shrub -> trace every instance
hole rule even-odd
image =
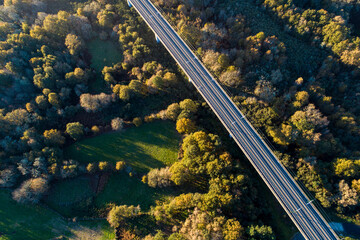
[[[88,112],[97,112],[106,107],[114,101],[114,99],[113,95],[110,94],[108,95],[104,93],[99,94],[97,95],[93,95],[86,93],[87,94],[82,94],[80,97],[80,105]]]
[[[122,205],[120,206],[114,206],[109,212],[107,218],[107,220],[112,227],[116,228],[120,226],[121,222],[122,222],[126,219],[124,218],[132,218],[137,216],[141,214],[141,210],[139,204],[137,207],[133,206]]]
[[[166,117],[171,120],[176,120],[181,111],[181,109],[178,103],[174,103],[170,105],[169,105],[166,111]]]
[[[141,181],[144,183],[147,183],[148,182],[148,178],[147,175],[145,175],[143,176]]]
[[[184,110],[194,113],[197,111],[197,107],[196,103],[192,100],[190,99],[186,99],[184,100],[179,103],[179,105],[182,110]]]
[[[133,124],[137,127],[139,127],[142,123],[142,122],[141,118],[137,117],[133,119]]]
[[[65,161],[64,160],[63,165],[60,170],[60,174],[62,178],[75,177],[77,175],[78,171],[78,164],[77,162],[73,160],[68,160],[70,161]]]
[[[167,168],[156,169],[152,169],[147,175],[147,182],[150,187],[168,187],[173,185],[173,181],[171,179],[171,173],[168,166]]]
[[[64,144],[65,140],[65,137],[63,137],[60,131],[56,129],[52,129],[48,130],[45,130],[43,135],[45,139],[45,143],[49,145],[55,145],[55,146]]]
[[[95,172],[97,167],[96,164],[92,163],[89,163],[86,168],[87,172],[90,173],[94,173]]]
[[[16,182],[18,175],[15,169],[7,168],[9,169],[7,169],[0,171],[0,187],[13,187]]]
[[[101,163],[100,161],[98,166],[100,171],[108,171],[112,168],[111,167],[110,163],[106,161],[102,161]]]
[[[119,171],[123,170],[125,166],[126,165],[124,161],[118,161],[116,164],[116,170]]]
[[[114,118],[116,119],[112,119],[111,124],[112,129],[115,131],[122,130],[123,128],[123,120],[120,118]]]
[[[91,129],[91,130],[95,135],[99,133],[100,132],[100,128],[98,126],[94,125]]]

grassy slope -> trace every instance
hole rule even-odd
[[[120,132],[112,132],[95,137],[83,140],[72,145],[65,150],[65,157],[73,159],[83,163],[104,161],[108,161],[114,163],[118,161],[124,161],[137,172],[143,173],[153,168],[158,168],[172,163],[176,161],[179,141],[179,136],[176,131],[173,123],[169,122],[157,121],[158,122],[148,123],[136,128],[130,128]]]
[[[44,199],[45,203],[53,209],[60,213],[64,216],[69,217],[87,215],[88,207],[92,204],[92,200],[96,193],[91,189],[90,178],[81,176],[81,177],[59,181],[53,184],[50,191],[49,195]]]
[[[21,240],[25,239],[30,240],[34,239],[35,240],[50,239],[61,235],[65,235],[71,238],[78,239],[77,237],[82,235],[83,236],[91,232],[97,232],[96,238],[91,239],[114,239],[114,233],[108,224],[104,221],[96,221],[77,223],[70,223],[64,220],[57,214],[41,206],[23,205],[19,204],[12,200],[10,191],[4,189],[0,191],[0,240]]]
[[[174,123],[167,121],[156,121],[156,122],[144,124],[139,127],[135,127],[127,129],[121,132],[112,132],[101,135],[78,142],[66,149],[65,154],[66,158],[71,158],[83,163],[91,162],[108,161],[114,163],[121,160],[126,161],[127,165],[133,168],[135,173],[144,173],[148,171],[152,168],[162,167],[170,164],[176,161],[179,142],[179,136],[174,127]],[[86,215],[89,208],[94,206],[98,209],[104,207],[109,203],[133,205],[140,205],[145,211],[158,200],[162,200],[167,196],[173,194],[172,190],[166,189],[165,190],[152,188],[141,182],[137,176],[131,177],[124,171],[112,174],[103,191],[96,196],[90,189],[90,180],[86,177],[80,177],[59,182],[55,184],[46,201],[52,208],[67,216]]]
[[[103,79],[101,72],[105,66],[111,66],[116,63],[121,62],[123,57],[119,47],[114,42],[110,41],[105,41],[98,39],[94,39],[88,43],[88,49],[92,57],[91,63],[91,67],[96,70],[96,81],[91,82],[89,85],[90,90],[94,93],[99,93],[107,90],[107,86]]]
[[[150,206],[155,205],[155,201],[163,200],[167,196],[172,195],[173,191],[168,189],[151,188],[146,184],[142,183],[139,179],[134,177],[130,177],[124,174],[116,174],[111,177],[104,190],[96,197],[95,201],[95,205],[99,208],[103,208],[109,203],[114,203],[118,205],[140,205],[143,210],[148,210]]]
[[[134,167],[136,171],[146,171],[152,167],[161,167],[176,160],[179,141],[179,137],[175,130],[173,123],[161,121],[142,125],[138,128],[132,128],[125,131],[101,135],[97,137],[80,141],[81,146],[93,147],[94,152],[89,152],[87,147],[85,154],[76,150],[76,146],[72,146],[67,149],[67,154],[75,153],[74,158],[84,162],[104,160],[117,161],[119,157]],[[66,235],[76,239],[113,239],[114,235],[112,230],[105,221],[94,221],[75,223],[69,223],[53,212],[40,206],[21,205],[12,200],[9,191],[0,190],[0,240],[35,239],[49,239],[61,235]],[[145,210],[157,200],[160,200],[173,192],[166,190],[160,190],[151,188],[144,184],[137,177],[130,177],[124,172],[113,174],[104,189],[95,199],[95,206],[100,208],[109,203],[140,205]],[[57,210],[61,212],[61,207],[67,213],[71,214],[72,201],[78,205],[78,201],[91,195],[90,182],[85,176],[56,183],[47,200]],[[70,203],[70,206],[61,206],[55,203]],[[130,152],[134,159],[126,155]]]
[[[50,238],[60,234],[65,234],[67,230],[66,222],[57,215],[39,206],[20,205],[11,199],[10,191],[0,190],[0,239],[10,239],[14,240],[31,239],[50,239]]]

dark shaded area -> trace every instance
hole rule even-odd
[[[357,225],[350,223],[343,223],[343,227],[344,227],[346,233],[353,236],[358,238],[359,240],[360,238],[360,226],[358,225]]]
[[[350,14],[350,17],[349,22],[354,25],[354,30],[356,35],[360,35],[360,7],[354,8],[356,7],[352,8],[352,10]]]
[[[269,13],[260,8],[257,4],[252,1],[218,1],[217,9],[230,9],[232,15],[240,14],[245,16],[246,21],[252,30],[252,34],[255,34],[259,32],[264,32],[266,36],[271,36],[275,35],[279,40],[285,44],[288,58],[285,65],[287,69],[291,69],[291,74],[295,77],[301,76],[305,78],[311,76],[321,65],[321,64],[328,54],[317,47],[310,45],[291,32],[289,33],[285,32],[280,22],[269,15]]]

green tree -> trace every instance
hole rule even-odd
[[[179,104],[180,108],[183,110],[188,111],[192,113],[196,113],[197,111],[197,106],[195,102],[193,100],[189,99],[186,99],[182,101]]]
[[[272,229],[270,226],[266,226],[264,225],[260,226],[256,225],[257,226],[251,225],[248,229],[248,233],[250,237],[249,239],[252,240],[274,240],[276,239]]]
[[[60,107],[60,103],[58,95],[55,93],[51,92],[50,94],[49,92],[48,99],[49,103],[54,106],[56,107]]]
[[[186,240],[186,239],[182,234],[178,233],[174,233],[170,235],[168,239],[169,240]]]
[[[36,97],[35,101],[39,108],[43,110],[47,108],[49,106],[47,98],[43,95],[40,95]]]
[[[65,140],[65,137],[62,136],[61,132],[56,129],[51,129],[49,130],[45,130],[43,135],[47,144],[56,146],[64,144]]]
[[[12,111],[7,113],[5,116],[5,120],[8,121],[9,124],[17,126],[21,126],[26,123],[30,121],[29,114],[25,109],[20,108],[18,109],[12,110]]]
[[[218,62],[221,66],[224,69],[228,68],[230,64],[230,60],[228,56],[225,54],[221,54],[218,58]]]
[[[123,221],[127,218],[133,218],[141,214],[141,211],[140,206],[134,207],[136,206],[131,206],[123,205],[119,206],[115,206],[110,210],[108,214],[107,219],[111,227],[118,228]]]
[[[307,104],[308,104],[309,96],[308,92],[304,91],[301,91],[297,92],[295,96],[296,100],[293,104],[295,107],[299,108]]]
[[[87,83],[89,77],[87,73],[87,72],[80,68],[75,68],[73,72],[66,73],[65,77],[66,83],[70,85],[70,86],[74,86],[74,85],[83,83]]]
[[[352,185],[351,185],[353,189],[355,189],[360,196],[360,179],[356,180],[355,178],[352,182]]]
[[[234,219],[228,219],[225,224],[223,232],[224,234],[224,239],[227,240],[235,240],[242,239],[244,229],[241,225],[240,222]]]
[[[170,167],[170,171],[172,174],[171,179],[178,185],[190,180],[198,174],[207,174],[213,177],[221,174],[221,172],[232,164],[232,160],[229,154],[225,152],[220,151],[220,146],[221,144],[218,135],[208,134],[202,131],[198,131],[190,134],[184,138],[182,146],[183,154],[183,158],[179,161],[174,164]]]
[[[180,105],[177,103],[172,103],[174,104],[169,105],[167,109],[166,108],[166,113],[165,113],[167,118],[171,120],[176,120],[181,111]]]
[[[113,22],[115,17],[115,13],[111,11],[105,10],[103,10],[98,13],[97,18],[100,26],[110,28],[113,26]]]
[[[118,95],[121,100],[125,101],[129,101],[131,97],[132,93],[132,90],[127,86],[121,85],[121,87],[120,87]]]
[[[49,75],[50,69],[50,67],[48,67],[48,73],[39,73],[34,75],[33,79],[34,85],[41,89],[45,88],[54,89],[55,85],[55,79],[54,79]]]
[[[141,81],[137,80],[131,80],[128,86],[129,86],[130,89],[139,94],[144,95],[145,95],[147,91],[146,87]]]
[[[341,177],[354,177],[359,176],[360,166],[360,160],[355,161],[353,160],[342,158],[338,158],[335,163],[334,165],[335,167],[335,174]]]
[[[171,85],[170,86],[175,84],[178,80],[175,74],[170,72],[166,72],[163,78],[163,81],[164,79],[167,83],[167,85]]]
[[[82,39],[74,34],[68,34],[65,39],[65,44],[69,51],[71,55],[78,55],[84,47],[84,43],[83,43]]]
[[[167,236],[161,231],[157,231],[157,232],[153,238],[152,240],[167,240]]]
[[[70,135],[70,137],[76,140],[80,139],[83,135],[84,133],[83,128],[84,128],[82,124],[78,122],[74,122],[72,123],[68,123],[66,126],[66,133]]]

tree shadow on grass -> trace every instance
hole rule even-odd
[[[114,203],[118,205],[133,205],[135,206],[140,205],[142,210],[146,210],[150,209],[150,206],[153,206],[157,200],[161,201],[168,196],[174,195],[176,191],[170,188],[162,189],[156,188],[152,188],[145,184],[140,181],[140,179],[134,177],[130,177],[126,174],[122,173],[112,175],[110,179],[105,188],[101,193],[99,193],[95,200],[95,205],[101,208],[105,207],[109,203]]]
[[[132,128],[122,132],[114,132],[105,134],[92,138],[86,139],[71,146],[66,150],[66,157],[85,163],[92,162],[108,161],[114,164],[118,161],[124,161],[136,171],[134,172],[144,173],[153,168],[159,168],[176,160],[176,150],[179,141],[175,133],[168,134],[169,126],[164,126],[162,122],[158,123],[147,124],[137,128]]]

